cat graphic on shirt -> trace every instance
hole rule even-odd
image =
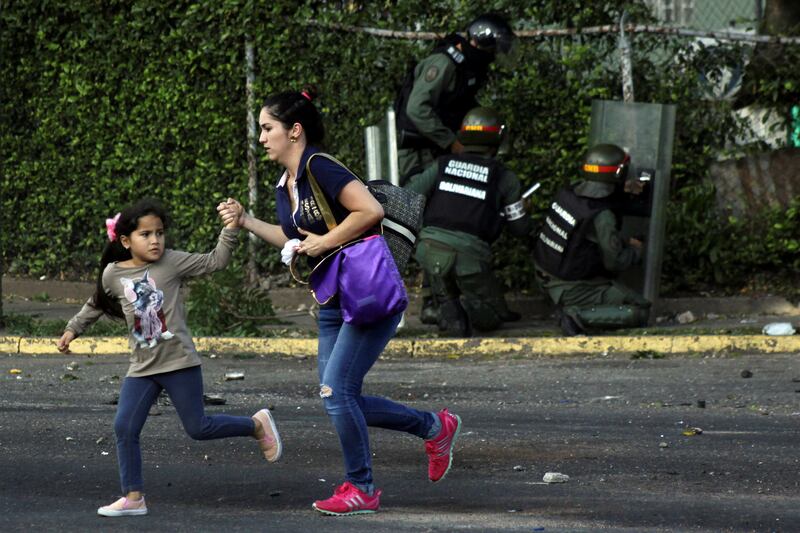
[[[168,331],[165,317],[162,307],[164,297],[163,291],[158,290],[154,279],[149,276],[149,270],[146,270],[142,279],[135,281],[124,277],[120,278],[126,299],[133,304],[135,319],[132,333],[137,345],[142,348],[153,348],[162,339],[167,341],[175,335]]]

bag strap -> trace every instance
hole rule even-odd
[[[322,152],[316,152],[309,157],[306,163],[306,171],[315,200],[329,231],[337,226],[336,220],[320,186],[311,170],[310,163],[315,156],[323,157],[339,165],[352,174],[363,183],[363,181],[360,177],[332,155]],[[363,238],[359,238],[341,245],[331,250],[324,256],[304,279],[297,271],[296,262],[298,258],[297,254],[294,255],[290,264],[289,269],[292,276],[297,282],[305,285],[309,284],[308,278],[310,278],[311,274],[331,257],[344,248],[363,241]],[[383,227],[380,225],[380,234],[383,235]]]
[[[319,155],[325,156],[328,154],[314,153],[308,159],[306,163],[306,172],[316,203],[319,208],[329,232],[337,226],[336,220],[319,184],[311,170],[310,164],[313,157]],[[327,157],[338,163],[331,155]]]

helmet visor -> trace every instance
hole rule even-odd
[[[519,56],[518,38],[513,34],[499,36],[496,43],[495,58],[496,63],[503,69],[513,69],[517,64]]]

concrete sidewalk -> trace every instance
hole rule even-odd
[[[420,303],[416,293],[410,292],[410,304],[404,327],[386,349],[385,355],[392,357],[532,357],[538,356],[636,354],[645,357],[681,354],[790,353],[800,352],[800,336],[772,337],[760,334],[761,328],[770,322],[790,322],[800,331],[800,309],[784,298],[776,296],[719,298],[709,297],[661,299],[654,308],[653,326],[639,330],[628,330],[620,335],[562,337],[553,320],[551,306],[541,295],[508,294],[510,307],[524,315],[519,322],[505,324],[501,329],[482,336],[465,339],[438,338],[436,328],[419,322],[418,313]],[[202,353],[231,353],[286,354],[296,356],[312,356],[316,354],[316,325],[308,292],[301,288],[278,288],[270,291],[277,317],[285,324],[265,327],[265,338],[231,338],[195,337],[195,343]],[[4,313],[29,315],[44,319],[69,319],[94,290],[91,283],[36,280],[5,277],[3,281]],[[55,353],[55,338],[28,338],[5,334],[0,331],[0,353],[42,355]],[[125,338],[84,337],[74,341],[72,347],[75,354],[97,355],[126,353],[129,349]],[[677,320],[680,315],[687,319],[687,311],[693,316],[689,321]]]

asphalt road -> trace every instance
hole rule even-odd
[[[142,437],[149,516],[102,519],[94,511],[119,495],[113,433],[114,399],[127,366],[125,356],[78,357],[56,356],[0,356],[0,531],[393,531],[800,531],[800,496],[798,492],[798,438],[800,369],[795,355],[637,360],[610,357],[508,360],[381,360],[368,377],[366,391],[402,400],[421,408],[438,409],[446,405],[465,420],[452,471],[440,485],[427,482],[423,442],[409,436],[378,429],[371,431],[376,482],[384,491],[381,510],[376,515],[338,518],[321,516],[310,509],[312,500],[329,496],[342,477],[338,443],[317,396],[315,359],[204,358],[206,392],[222,394],[228,405],[208,407],[208,411],[248,415],[264,405],[273,405],[286,448],[280,464],[266,464],[253,441],[247,438],[197,442],[186,437],[171,406],[158,406],[159,415],[150,416]],[[543,484],[545,472],[562,472],[571,478],[564,484]],[[244,370],[244,381],[222,381],[227,370]],[[703,434],[684,436],[686,427],[700,427]],[[72,360],[80,367],[66,370]]]

